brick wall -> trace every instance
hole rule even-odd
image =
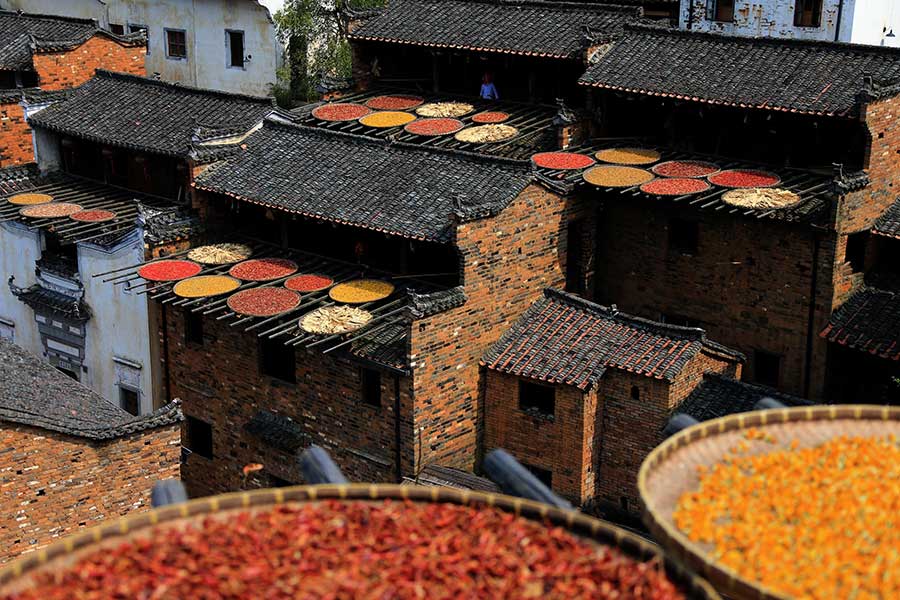
[[[712,339],[743,352],[749,358],[745,373],[751,381],[754,377],[753,350],[772,352],[782,356],[780,389],[804,396],[807,339],[810,333],[810,301],[816,236],[820,240],[816,268],[816,294],[812,326],[811,397],[820,397],[824,380],[826,345],[818,336],[831,313],[832,279],[836,261],[844,258],[835,246],[835,235],[777,221],[742,218],[705,211],[675,210],[655,202],[629,198],[625,203],[616,197],[608,201],[599,221],[596,286],[599,303],[615,303],[623,311],[658,320],[662,314],[687,318],[700,323]],[[684,256],[668,248],[668,231],[670,215],[699,221],[699,247],[696,256]]]
[[[301,483],[296,456],[268,446],[244,431],[244,426],[261,409],[273,411],[290,418],[305,430],[310,442],[326,448],[351,481],[395,481],[394,412],[394,374],[382,372],[382,406],[377,408],[363,403],[361,397],[360,366],[334,354],[324,355],[317,351],[297,349],[296,384],[287,383],[260,374],[256,336],[210,318],[203,322],[204,342],[203,346],[185,342],[182,312],[166,307],[171,396],[181,398],[183,413],[211,424],[213,433],[213,456],[211,460],[195,453],[189,456],[183,468],[184,481],[192,497],[267,485],[267,480],[243,480],[242,467],[251,463],[262,463],[268,473],[290,482]],[[401,404],[409,405],[409,378],[400,377]]]
[[[0,168],[26,163],[34,161],[34,155],[31,130],[24,117],[24,108],[20,104],[21,98],[13,98],[0,104]]]
[[[597,470],[596,497],[600,503],[613,506],[634,516],[639,516],[642,510],[637,485],[637,474],[644,459],[663,439],[661,434],[674,408],[678,406],[702,380],[703,372],[714,372],[740,376],[740,367],[732,360],[700,352],[672,382],[644,377],[617,370],[609,370],[600,381],[597,392],[599,411],[595,442],[599,463]],[[632,398],[632,388],[638,388],[639,399]]]
[[[26,552],[34,551],[77,529],[96,524],[101,521],[148,509],[151,486],[158,480],[179,477],[180,434],[178,423],[137,433],[111,441],[97,442],[23,425],[3,422],[0,428],[0,563]]]
[[[411,356],[413,366],[414,423],[417,428],[424,427],[422,455],[424,464],[432,463],[472,470],[476,463],[477,433],[479,426],[479,362],[483,354],[548,287],[561,287],[564,281],[566,229],[570,213],[577,214],[579,209],[567,207],[566,200],[537,185],[531,185],[498,216],[461,224],[456,232],[467,302],[464,306],[415,322],[411,337]]]
[[[530,415],[519,409],[518,398],[519,377],[488,370],[483,373],[485,380],[484,405],[484,451],[502,447],[522,462],[551,472],[553,490],[576,504],[584,503],[594,495],[594,424],[596,417],[596,392],[585,392],[573,386],[556,385],[554,419]]]
[[[113,40],[102,35],[95,35],[81,45],[71,50],[63,52],[37,53],[33,56],[34,67],[38,75],[38,86],[44,90],[60,90],[78,86],[93,77],[95,70],[99,68],[137,75],[146,75],[145,62],[146,48],[142,46],[124,46]]]

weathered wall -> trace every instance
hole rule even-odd
[[[34,551],[75,530],[149,508],[151,487],[158,480],[179,477],[180,434],[178,423],[142,432],[107,442],[95,442],[16,423],[0,422],[0,447],[3,457],[0,467],[0,564],[24,552]]]
[[[102,35],[95,35],[82,45],[65,52],[42,53],[33,55],[33,61],[38,77],[39,87],[44,90],[56,90],[76,87],[93,77],[95,71],[99,68],[142,76],[146,74],[144,62],[146,51],[145,47],[124,46]]]
[[[585,393],[573,386],[556,386],[555,410],[553,419],[531,415],[519,409],[519,377],[486,369],[482,375],[484,379],[484,427],[483,444],[485,452],[501,447],[522,462],[552,472],[552,489],[576,504],[583,504],[594,495],[594,424],[596,417],[596,392]]]
[[[39,356],[43,355],[43,349],[32,309],[14,296],[11,292],[7,282],[10,276],[14,276],[16,286],[27,287],[36,282],[35,263],[41,256],[42,238],[39,230],[28,228],[16,222],[0,223],[0,272],[3,276],[0,284],[0,326],[6,331],[11,331],[10,337],[19,346]]]
[[[599,220],[597,267],[598,302],[605,304],[615,303],[623,311],[656,320],[665,315],[690,319],[700,324],[714,340],[743,352],[748,358],[746,373],[748,380],[754,380],[753,350],[761,350],[782,356],[780,389],[804,396],[807,340],[812,344],[810,396],[819,397],[824,380],[826,344],[817,336],[830,317],[835,249],[833,235],[775,221],[720,215],[711,211],[676,210],[659,203],[633,199],[624,202],[614,198],[608,201]],[[699,221],[699,241],[696,256],[687,256],[668,248],[668,231],[670,215]],[[809,322],[816,235],[821,240],[816,263],[816,294],[812,327]]]
[[[548,287],[562,287],[565,269],[566,228],[570,212],[566,200],[533,183],[498,216],[460,224],[457,231],[463,283],[468,300],[465,305],[416,322],[410,337],[414,390],[414,425],[422,428],[423,462],[470,469],[476,464],[477,432],[481,417],[479,413],[479,362],[483,354]]]
[[[20,103],[22,99],[16,93],[3,99],[0,105],[0,168],[34,161],[34,153],[31,130],[26,121],[23,107]]]
[[[136,232],[126,241],[110,249],[88,243],[78,244],[78,265],[86,301],[94,316],[86,323],[85,349],[87,370],[82,379],[82,383],[113,403],[119,405],[119,384],[139,390],[141,414],[154,411],[153,376],[159,365],[151,351],[151,334],[147,295],[126,291],[124,287],[102,282],[102,278],[92,278],[93,274],[106,272],[140,263],[144,258],[143,236]]]
[[[184,466],[183,477],[192,497],[237,490],[250,485],[243,478],[242,467],[250,463],[263,463],[267,472],[288,481],[301,482],[296,456],[269,446],[244,431],[244,426],[261,409],[273,411],[292,419],[310,437],[307,445],[315,443],[327,449],[348,477],[354,481],[394,481],[395,376],[385,371],[382,375],[382,406],[376,407],[364,403],[361,397],[360,366],[334,354],[324,355],[316,350],[298,350],[296,357],[296,385],[260,374],[256,337],[211,318],[203,319],[204,342],[203,346],[185,342],[182,312],[166,307],[169,371],[172,398],[181,398],[183,413],[211,424],[213,435],[213,460],[192,453]],[[409,406],[409,379],[400,377],[400,404]],[[412,453],[411,436],[406,442],[406,451]]]

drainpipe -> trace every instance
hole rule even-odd
[[[839,0],[836,21],[834,41],[836,42],[840,41],[840,27],[841,25],[844,0]],[[847,42],[852,41],[848,39]]]
[[[819,235],[813,230],[813,243],[812,268],[810,290],[810,304],[808,314],[808,327],[805,353],[804,392],[804,397],[808,398],[811,386],[811,375],[813,344],[815,334],[814,327],[815,308],[817,295],[818,263],[821,243]]]
[[[166,404],[171,401],[170,365],[170,359],[168,349],[168,341],[167,312],[167,308],[165,304],[161,304],[162,311],[161,318],[161,323],[163,332],[162,349],[165,368],[164,369],[164,384],[166,400]]]
[[[402,481],[402,467],[401,460],[402,456],[401,445],[402,444],[401,437],[400,404],[400,374],[394,375],[394,391],[395,397],[394,401],[395,421],[395,474],[396,482],[399,483]]]
[[[695,5],[694,7],[695,0],[689,0],[689,6],[688,17],[686,25],[686,29],[691,30],[692,28],[692,24],[694,15]]]

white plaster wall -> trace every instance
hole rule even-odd
[[[41,235],[39,230],[28,228],[18,223],[10,222],[0,224],[0,283],[0,318],[14,323],[14,343],[42,357],[43,351],[33,310],[27,305],[19,300],[11,293],[7,282],[10,276],[15,276],[15,284],[20,287],[27,287],[36,283],[35,264],[41,254]]]
[[[97,0],[0,0],[0,6],[13,10],[20,9],[29,12],[95,18],[105,28],[109,23],[122,24],[139,24],[149,27],[149,50],[145,62],[148,75],[159,72],[163,79],[200,87],[254,95],[269,95],[269,85],[275,81],[275,71],[281,50],[277,41],[273,22],[267,9],[255,0],[108,0],[104,3]],[[228,68],[225,41],[225,29],[244,30],[245,55],[253,56],[244,69]],[[165,28],[182,29],[187,32],[188,58],[181,60],[166,58]]]
[[[690,28],[695,31],[705,31],[744,36],[791,38],[848,42],[875,45],[900,46],[900,0],[843,0],[843,6],[840,12],[840,33],[836,38],[840,0],[823,0],[822,26],[815,28],[795,27],[793,23],[796,1],[792,0],[736,0],[734,21],[729,23],[716,22],[708,19],[708,0],[682,0],[680,5],[679,24],[682,29]],[[893,29],[896,37],[889,38],[884,35]],[[691,18],[691,5],[694,13]]]
[[[881,45],[893,47],[900,47],[900,0],[857,0],[851,10],[847,11],[847,17],[846,26],[843,22],[841,28],[842,39],[862,44]],[[894,34],[893,38],[886,36],[891,30]]]
[[[102,283],[103,277],[93,278],[92,275],[140,263],[144,259],[142,236],[136,232],[128,241],[110,250],[88,243],[78,244],[78,266],[85,293],[84,298],[92,312],[92,317],[86,324],[85,365],[89,368],[83,380],[88,387],[118,405],[119,397],[117,369],[113,356],[141,365],[139,384],[141,412],[145,413],[153,411],[153,370],[155,366],[151,353],[149,317],[146,295],[139,295],[125,292],[123,286],[115,286],[111,283]]]

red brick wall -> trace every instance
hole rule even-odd
[[[815,235],[811,229],[766,219],[743,218],[704,211],[672,211],[656,202],[610,197],[599,220],[596,286],[599,303],[615,303],[623,311],[658,320],[661,314],[682,316],[702,323],[710,338],[747,354],[746,376],[754,378],[753,351],[757,349],[782,355],[781,389],[803,396]],[[824,380],[826,344],[817,336],[830,317],[835,253],[833,234],[819,233],[821,241],[817,263],[817,287],[812,334],[812,378],[811,397],[819,397]],[[684,256],[668,249],[669,215],[699,219],[699,246],[697,256]]]
[[[893,183],[900,183],[900,97],[874,101],[864,106],[862,118],[868,131],[870,146],[865,169],[870,177],[870,184],[861,190],[849,193],[841,199],[837,217],[837,230],[844,233],[860,231],[870,228],[883,211],[895,201],[900,191],[900,186],[895,187]]]
[[[0,563],[25,552],[34,551],[77,529],[148,508],[151,486],[158,480],[179,477],[180,443],[179,424],[173,424],[105,442],[95,442],[28,426],[5,422],[0,425]]]
[[[537,185],[531,185],[498,216],[460,224],[457,239],[467,302],[464,306],[415,322],[411,337],[411,355],[414,371],[413,382],[415,428],[424,427],[422,455],[424,464],[432,463],[472,470],[476,462],[477,432],[479,421],[479,362],[483,354],[548,287],[561,287],[564,282],[566,230],[569,211],[565,200]]]
[[[19,104],[20,100],[0,104],[0,168],[26,163],[34,161],[34,155],[31,130],[24,117],[24,108]]]
[[[203,319],[204,345],[185,344],[182,313],[167,307],[169,372],[172,397],[181,398],[183,413],[211,424],[213,432],[213,460],[191,453],[183,469],[183,479],[193,497],[259,486],[255,481],[243,481],[242,467],[250,463],[262,463],[267,472],[291,482],[300,482],[296,456],[270,447],[244,431],[245,424],[261,409],[273,411],[292,419],[310,435],[310,441],[328,450],[350,480],[358,481],[395,481],[394,412],[394,374],[382,373],[382,407],[374,408],[361,400],[360,366],[333,354],[325,355],[316,350],[297,350],[296,384],[281,382],[259,373],[256,336],[210,318]],[[409,378],[400,377],[401,404],[409,405]]]
[[[596,392],[585,393],[573,386],[556,386],[555,413],[552,420],[527,414],[519,409],[518,400],[519,377],[488,370],[483,373],[485,380],[484,405],[484,428],[483,445],[486,452],[496,448],[503,448],[521,461],[552,472],[552,488],[559,494],[578,504],[585,502],[594,495],[594,424],[596,417]]]
[[[46,90],[59,90],[78,86],[90,79],[98,68],[138,75],[146,75],[145,62],[146,48],[142,46],[124,46],[109,38],[102,35],[95,35],[79,47],[65,52],[41,53],[35,54],[33,58],[34,66],[38,76],[39,88]]]
[[[674,409],[687,397],[700,382],[704,372],[726,373],[739,376],[740,368],[734,361],[700,352],[684,369],[672,383],[616,370],[609,370],[600,381],[597,393],[599,409],[595,443],[599,457],[597,472],[596,496],[599,501],[627,511],[636,517],[641,514],[642,507],[637,489],[637,474],[644,459],[662,440],[661,433]],[[639,400],[632,399],[632,386],[639,389]]]

